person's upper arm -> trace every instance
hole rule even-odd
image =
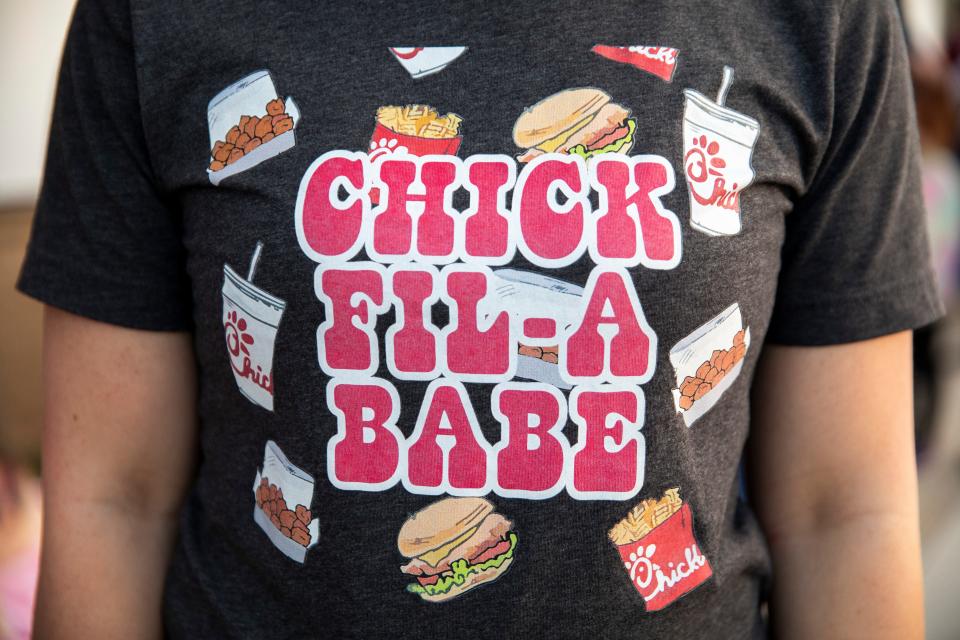
[[[832,104],[832,119],[824,128],[820,157],[804,191],[787,217],[775,305],[766,341],[786,345],[826,345],[856,341],[926,325],[943,313],[932,274],[922,195],[918,140],[907,56],[900,19],[893,0],[846,0],[842,5],[832,68],[824,70],[832,80],[833,94],[822,96]]]
[[[135,49],[128,3],[123,0],[79,0],[68,32],[59,75],[44,175],[28,249],[17,286],[23,292],[47,304],[100,321],[138,329],[187,331],[191,328],[191,302],[181,230],[180,212],[154,172],[141,117]]]
[[[191,301],[179,211],[155,174],[141,120],[134,38],[128,3],[124,0],[79,0],[67,36],[59,76],[44,177],[28,249],[17,286],[21,291],[60,311],[48,311],[45,330],[46,422],[44,466],[78,490],[98,478],[123,492],[126,472],[158,483],[170,481],[179,492],[181,479],[169,474],[185,470],[171,455],[194,443],[190,431],[196,429],[194,392],[186,387],[195,381],[191,342]],[[142,476],[142,469],[156,469],[168,461],[161,474]]]

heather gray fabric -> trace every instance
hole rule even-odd
[[[102,321],[143,329],[193,331],[201,380],[202,461],[182,514],[180,537],[165,588],[164,618],[170,638],[410,637],[741,638],[765,636],[760,612],[771,567],[761,531],[741,493],[738,467],[749,428],[749,388],[763,342],[814,345],[858,340],[924,325],[940,312],[929,273],[910,91],[899,19],[892,1],[650,3],[646,2],[465,2],[234,3],[80,0],[64,54],[44,184],[19,289],[49,304]],[[630,498],[575,500],[567,489],[545,500],[486,495],[519,536],[512,564],[501,576],[444,603],[427,602],[404,588],[416,580],[402,573],[397,535],[408,516],[440,499],[394,486],[382,491],[338,490],[329,477],[327,447],[336,430],[316,335],[327,316],[314,288],[317,264],[302,251],[294,221],[298,190],[310,163],[329,150],[368,151],[378,106],[422,104],[462,116],[460,159],[483,153],[518,155],[511,133],[522,110],[551,95],[575,87],[601,88],[638,123],[630,155],[661,155],[675,172],[675,186],[661,201],[677,220],[683,254],[674,268],[630,267],[629,278],[656,339],[655,372],[643,385],[643,483]],[[755,176],[739,196],[741,232],[714,236],[693,227],[691,218],[718,219],[691,206],[687,160],[701,134],[684,128],[688,88],[715,99],[726,64],[737,72],[725,100],[741,133],[756,119],[760,127],[750,160]],[[255,165],[212,184],[207,104],[225,88],[259,70],[268,70],[278,98],[292,97],[299,110],[293,146],[273,155],[265,142]],[[673,487],[690,510],[679,533],[665,539],[663,523],[639,542],[697,546],[713,575],[687,592],[675,591],[662,610],[650,612],[607,533],[641,501],[660,498]],[[272,393],[236,381],[231,366],[224,266],[238,273],[227,299],[243,298],[250,254],[263,242],[253,285],[274,297],[272,317],[283,307],[272,356]],[[253,488],[270,442],[312,480],[310,548],[304,550],[256,521]],[[678,410],[673,393],[701,360],[676,363],[689,336],[727,311],[714,337],[735,352],[734,329],[749,328],[750,344],[738,369],[699,400],[711,406],[688,427],[692,410]],[[380,358],[376,376],[397,388],[398,430],[410,437],[429,383],[397,380],[384,365],[386,331],[397,319],[391,308],[376,319]],[[388,46],[467,46],[442,69],[414,79]],[[584,288],[596,266],[588,253],[564,268],[543,268],[518,252],[506,267]],[[483,437],[494,445],[502,436],[490,408],[492,383],[465,383]],[[666,52],[590,51],[598,45],[667,46],[678,50],[672,72]],[[746,165],[734,153],[719,170],[731,182]],[[449,320],[445,304],[435,304],[431,320],[442,327]],[[568,420],[562,434],[573,444],[578,427]],[[462,189],[453,200],[459,211],[469,202]]]

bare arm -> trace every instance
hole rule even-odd
[[[770,544],[774,563],[774,588],[770,613],[775,638],[857,638],[909,640],[923,638],[923,605],[917,505],[917,484],[913,441],[911,333],[905,332],[871,340],[836,346],[808,348],[766,346],[753,388],[753,422],[749,450],[751,497]]]
[[[161,591],[176,534],[177,513],[192,475],[196,448],[195,368],[189,334],[126,330],[49,308],[45,313],[44,358],[45,413],[43,442],[44,534],[34,636],[39,640],[67,638],[161,638]]]

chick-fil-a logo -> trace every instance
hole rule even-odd
[[[719,155],[720,147],[719,142],[710,140],[704,134],[693,140],[693,145],[686,155],[684,162],[686,174],[693,198],[700,204],[706,206],[714,205],[728,210],[740,212],[740,187],[735,181],[728,188],[724,174],[727,162]]]
[[[247,320],[239,315],[236,311],[230,311],[227,315],[224,325],[226,342],[233,370],[240,376],[248,379],[272,395],[273,391],[273,383],[269,375],[264,374],[261,365],[253,366],[248,345],[252,346],[255,342],[253,335],[247,331]]]

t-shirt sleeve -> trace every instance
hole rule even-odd
[[[182,238],[180,213],[160,188],[153,172],[142,123],[129,8],[124,0],[79,0],[69,29],[60,69],[44,175],[31,236],[17,286],[23,292],[47,304],[97,320],[133,328],[156,330],[188,330],[191,326],[190,297]]]
[[[935,320],[942,312],[932,272],[922,196],[914,105],[902,26],[893,0],[846,0],[840,19],[833,75],[833,116],[822,156],[808,187],[787,217],[777,295],[768,335],[770,342],[800,345],[821,345],[855,341],[922,326]]]

